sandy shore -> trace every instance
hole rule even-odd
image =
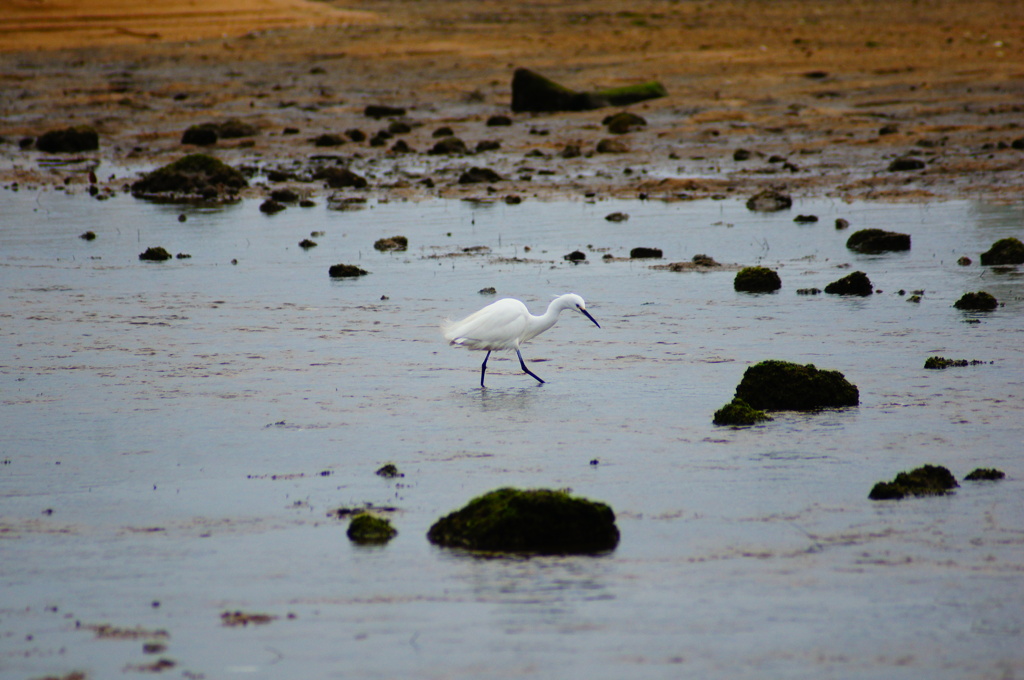
[[[366,4],[310,3],[294,0],[161,2],[156,13],[116,0],[74,3],[8,2],[0,26],[0,182],[85,185],[91,168],[107,190],[120,190],[130,175],[201,149],[253,169],[291,168],[296,178],[313,157],[327,155],[368,179],[367,195],[507,196],[645,195],[666,198],[747,195],[769,186],[799,195],[896,200],[971,198],[1003,202],[1020,201],[1024,163],[1024,13],[1017,3],[944,0],[922,3],[721,0],[709,3],[604,0],[593,4],[388,0]],[[615,108],[576,113],[510,114],[512,71],[524,65],[574,89],[587,90],[658,79],[670,95],[627,107],[647,124],[624,135],[612,135],[601,122]],[[32,148],[31,139],[53,128],[90,124],[100,133],[100,150],[55,158]],[[189,125],[231,118],[258,126],[259,135],[200,148],[180,142]],[[395,120],[367,118],[363,109],[372,103],[403,107],[408,128],[374,147],[368,140]],[[429,155],[442,126],[466,142],[467,155]],[[492,168],[503,180],[483,184],[458,184],[458,177],[471,166]],[[341,134],[347,143],[323,149],[311,141],[324,133]],[[596,153],[597,143],[613,137],[625,148],[621,153]],[[331,192],[318,183],[298,181],[297,189],[313,195]],[[894,159],[919,159],[916,170],[892,170]],[[492,127],[485,123],[495,114],[510,115],[512,126]],[[357,143],[343,133],[357,128],[368,138]],[[491,150],[475,152],[479,142],[491,142]]]

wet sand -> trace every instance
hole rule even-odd
[[[0,182],[85,184],[96,161],[98,182],[119,190],[129,177],[198,149],[180,142],[189,125],[239,118],[260,128],[259,135],[206,148],[231,163],[259,168],[304,164],[316,154],[332,154],[368,177],[370,196],[486,196],[487,185],[458,185],[457,178],[469,166],[490,167],[504,179],[491,184],[490,193],[545,197],[582,195],[679,197],[743,196],[770,186],[801,196],[905,200],[968,198],[1008,203],[1018,199],[1024,162],[1024,133],[1020,125],[1024,96],[1024,9],[1007,2],[886,3],[852,0],[836,3],[727,1],[708,3],[609,2],[578,4],[390,1],[363,4],[271,2],[244,14],[228,0],[206,5],[205,12],[183,3],[162,3],[160,15],[96,0],[71,17],[46,4],[10,14],[0,25],[0,74],[6,94],[0,105]],[[623,136],[610,135],[601,122],[614,108],[574,113],[511,115],[511,127],[487,127],[488,117],[509,112],[511,72],[522,65],[577,90],[590,90],[658,79],[670,95],[628,107],[648,124]],[[89,161],[64,165],[37,151],[20,149],[19,142],[54,128],[90,123],[100,132],[100,150],[71,156]],[[368,118],[362,112],[371,103],[404,107],[412,130],[372,147],[368,141],[321,149],[310,142],[318,135],[360,129],[370,138],[391,121]],[[438,157],[427,155],[443,125],[465,141],[470,154]],[[597,142],[614,136],[625,145],[626,152],[597,154]],[[906,156],[921,160],[923,169],[889,170],[892,160]],[[474,153],[480,141],[498,141],[500,149]],[[568,145],[580,147],[580,157],[562,158]],[[409,153],[392,150],[397,139],[405,140]],[[315,182],[301,188],[314,194],[325,189]],[[750,152],[748,160],[733,160],[740,149]]]

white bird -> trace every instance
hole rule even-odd
[[[550,328],[555,324],[561,311],[565,309],[573,309],[580,312],[600,328],[598,322],[587,312],[583,298],[576,294],[568,293],[553,299],[543,316],[532,315],[522,301],[511,298],[501,299],[458,321],[445,323],[442,327],[443,335],[450,345],[460,346],[473,350],[488,350],[481,368],[481,386],[483,388],[488,359],[493,350],[515,350],[523,370],[543,385],[544,381],[527,368],[520,351],[522,344]]]

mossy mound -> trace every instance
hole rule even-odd
[[[868,254],[875,254],[885,252],[911,250],[911,235],[877,229],[863,229],[852,234],[846,244],[847,248],[856,252]]]
[[[236,200],[237,191],[248,186],[248,182],[240,171],[207,154],[191,154],[147,174],[132,185],[131,190],[134,197],[170,202],[189,202],[197,199],[213,201]]]
[[[925,496],[946,495],[959,486],[951,472],[943,466],[925,465],[908,472],[899,472],[892,482],[878,482],[869,493],[869,500],[897,500],[910,496]]]
[[[164,248],[159,246],[157,247],[151,247],[139,255],[139,259],[145,261],[164,261],[172,258],[172,254]]]
[[[849,296],[853,295],[858,296],[870,296],[873,292],[873,287],[869,279],[865,273],[861,271],[857,271],[829,284],[825,288],[825,293],[839,295]]]
[[[347,535],[351,541],[361,544],[378,544],[385,543],[398,534],[387,519],[375,516],[368,513],[360,513],[353,517],[347,530]]]
[[[525,68],[518,68],[513,72],[511,109],[515,112],[585,111],[611,105],[616,106],[624,106],[649,99],[668,96],[664,86],[655,81],[591,92],[577,92],[559,84],[535,72]]]
[[[813,364],[804,365],[778,360],[767,360],[747,368],[741,381],[737,387],[735,397],[745,402],[753,409],[772,410],[812,410],[822,408],[853,406],[859,404],[859,389],[846,380],[841,372],[833,370],[819,370]]]
[[[982,265],[999,265],[1020,264],[1024,263],[1024,244],[1018,238],[1010,237],[998,241],[993,244],[989,250],[981,254],[980,259]]]
[[[752,425],[758,422],[772,420],[764,411],[753,408],[743,400],[735,397],[731,402],[714,413],[713,423],[716,425],[726,425],[737,426]]]
[[[977,468],[968,474],[964,479],[967,481],[996,481],[1004,479],[1006,475],[1003,471],[992,468]]]
[[[738,272],[734,280],[734,290],[742,292],[772,292],[781,288],[781,280],[777,272],[765,267],[756,266],[744,268]]]
[[[471,500],[465,507],[438,520],[430,529],[426,537],[433,543],[441,546],[487,551],[563,554],[595,553],[613,549],[618,544],[619,534],[612,509],[605,504],[571,496],[566,492],[540,489],[526,490],[502,488]]]
[[[961,298],[954,303],[954,307],[961,310],[974,311],[990,311],[998,308],[998,302],[996,298],[990,294],[984,291],[965,293]]]
[[[406,251],[408,247],[408,241],[407,237],[401,235],[397,235],[392,237],[379,239],[373,245],[374,249],[382,252],[395,251]]]
[[[99,137],[95,129],[87,125],[81,125],[58,130],[47,131],[36,140],[36,149],[48,153],[75,153],[99,149]]]
[[[343,264],[344,263],[332,265],[329,269],[329,277],[336,278],[357,277],[366,275],[370,273],[355,265]]]

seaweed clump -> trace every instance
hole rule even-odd
[[[400,235],[379,239],[373,244],[374,249],[384,252],[391,251],[406,251],[408,247],[408,241],[407,237]]]
[[[976,468],[964,478],[967,481],[997,481],[1005,478],[1005,474],[1003,471],[993,468]]]
[[[134,197],[168,202],[215,201],[230,201],[237,200],[237,191],[248,186],[247,181],[240,171],[211,156],[204,154],[191,154],[147,174],[141,179],[132,184],[131,190]]]
[[[744,268],[738,272],[734,280],[734,287],[736,291],[757,293],[762,292],[772,292],[781,288],[781,280],[777,272],[768,268],[759,266]]]
[[[1024,263],[1024,244],[1018,238],[1010,237],[995,242],[987,252],[980,254],[980,260],[982,265],[999,265],[1020,264]]]
[[[910,235],[873,228],[860,230],[852,234],[847,241],[846,247],[854,251],[867,254],[876,254],[884,252],[911,250],[911,239]]]
[[[910,496],[929,496],[946,495],[959,486],[951,472],[943,466],[925,465],[908,472],[899,472],[892,482],[877,482],[868,495],[870,500],[898,500]]]
[[[529,490],[502,488],[473,499],[465,507],[442,518],[432,525],[426,537],[433,543],[442,546],[474,550],[547,554],[581,554],[603,552],[614,548],[620,540],[614,512],[605,504],[571,496],[567,492],[541,489]]]
[[[998,302],[996,298],[990,294],[984,291],[965,293],[961,298],[954,303],[954,307],[961,310],[974,311],[990,311],[998,308]]]
[[[827,285],[824,290],[827,294],[843,295],[846,296],[853,295],[865,297],[873,294],[873,288],[870,280],[865,273],[861,271],[857,271],[850,274]]]
[[[811,364],[803,365],[780,360],[766,360],[747,368],[741,381],[737,387],[735,397],[745,402],[753,409],[772,410],[813,410],[822,408],[852,406],[859,404],[859,390],[837,370],[820,370]]]
[[[339,263],[331,266],[329,269],[329,276],[332,278],[336,278],[357,277],[366,275],[370,273],[355,265]]]
[[[773,420],[762,410],[754,409],[742,399],[736,398],[715,412],[713,420],[714,425],[725,425],[740,426],[753,425],[760,421]]]
[[[145,261],[163,261],[171,259],[172,255],[164,248],[160,246],[155,247],[149,247],[144,252],[139,255],[139,259]]]
[[[351,541],[361,544],[380,544],[385,543],[397,535],[397,531],[392,526],[389,520],[364,512],[354,516],[351,521],[347,530],[347,535]]]
[[[988,363],[980,360],[950,359],[939,356],[933,356],[926,359],[924,366],[925,369],[941,370],[951,367],[964,367],[972,365],[980,365]]]

